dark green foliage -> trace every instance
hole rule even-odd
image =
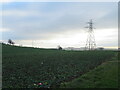
[[[3,84],[2,83],[3,88],[38,88],[45,87],[43,88],[55,87],[59,87],[59,86],[62,82],[69,81],[83,74],[96,67],[102,63],[108,60],[113,56],[115,55],[115,52],[109,51],[71,51],[57,50],[41,49],[17,47],[8,45],[3,45],[2,47],[3,51],[2,53],[3,55],[2,60]],[[37,85],[40,83],[42,83],[42,85]]]
[[[105,63],[99,66],[93,70],[92,70],[89,72],[70,82],[64,83],[61,84],[61,88],[117,88],[119,87],[118,84],[119,81],[118,80],[119,75],[118,74],[118,63],[119,63],[116,58],[114,61],[112,58],[112,61],[108,61]],[[120,75],[120,72],[119,73]]]

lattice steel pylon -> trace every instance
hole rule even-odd
[[[85,28],[88,28],[88,34],[86,43],[85,48],[85,50],[95,50],[96,46],[95,38],[93,28],[94,30],[93,23],[92,19],[90,19],[89,23],[88,21],[88,26]]]

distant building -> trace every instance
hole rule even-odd
[[[70,50],[77,51],[81,51],[85,50],[85,47],[78,48],[70,47],[66,47],[68,48],[64,48],[64,50]]]
[[[68,47],[67,50],[74,50],[74,47]]]

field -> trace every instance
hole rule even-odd
[[[4,88],[42,88],[40,87],[47,88],[60,87],[61,84],[65,82],[69,82],[72,80],[81,76],[87,72],[88,72],[92,70],[103,63],[108,61],[117,54],[113,51],[72,51],[56,50],[31,48],[23,47],[19,47],[7,45],[2,45],[2,51],[3,49],[2,56],[2,70],[3,74],[2,81],[3,79],[2,86]]]
[[[70,82],[65,82],[61,84],[61,88],[116,88],[120,87],[118,85],[118,75],[119,77],[120,73],[118,70],[118,64],[119,60],[118,62],[117,58],[112,58],[111,61],[108,61],[106,62],[94,69],[89,72],[86,73],[78,78],[75,79]]]

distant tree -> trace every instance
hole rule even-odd
[[[10,39],[8,39],[8,43],[11,45],[12,45],[16,44]]]
[[[62,48],[59,44],[58,49],[58,50],[62,50]]]
[[[99,50],[104,50],[104,48],[102,47],[100,47]]]

